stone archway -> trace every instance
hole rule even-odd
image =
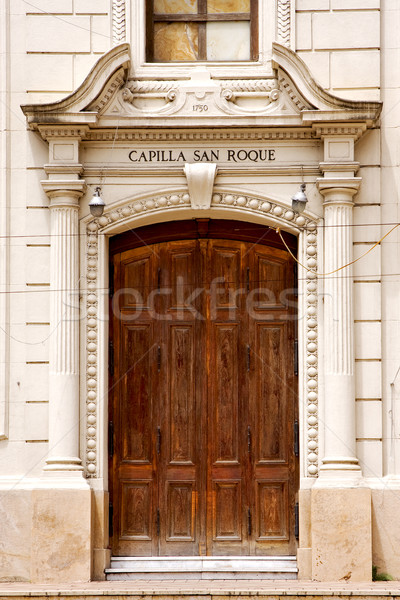
[[[107,330],[108,306],[104,295],[108,286],[108,275],[106,271],[108,252],[107,238],[111,235],[145,224],[196,217],[227,218],[260,223],[274,227],[280,227],[298,236],[298,255],[301,263],[312,269],[316,268],[318,246],[317,221],[309,215],[297,215],[291,210],[272,200],[229,190],[213,194],[210,211],[197,213],[191,209],[189,195],[186,190],[177,189],[167,193],[140,197],[114,204],[99,220],[87,218],[82,221],[81,226],[86,239],[83,272],[86,282],[84,317],[81,330],[86,340],[86,355],[82,364],[81,397],[85,423],[80,439],[85,441],[86,450],[84,460],[88,477],[105,476],[107,468],[103,433],[105,429],[107,379],[104,374],[107,351]],[[300,470],[301,476],[316,477],[318,473],[318,328],[316,319],[318,298],[316,276],[310,269],[299,278],[299,393],[301,445]]]

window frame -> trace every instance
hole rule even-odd
[[[145,13],[146,24],[145,51],[146,63],[151,64],[180,64],[195,65],[201,63],[211,64],[226,63],[239,63],[244,64],[257,61],[259,57],[259,16],[258,12],[259,4],[259,0],[250,0],[250,13],[212,13],[207,14],[207,0],[198,0],[198,8],[197,13],[177,13],[154,15],[154,0],[146,0],[146,15]],[[198,23],[204,27],[199,27],[199,58],[196,60],[191,60],[183,61],[179,59],[162,61],[158,60],[154,60],[154,24],[157,22],[169,22],[177,22]],[[217,22],[220,21],[231,21],[235,22],[242,21],[246,21],[250,22],[250,58],[247,60],[207,60],[206,55],[206,24],[209,22]]]

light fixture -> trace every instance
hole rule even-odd
[[[101,189],[100,187],[96,187],[92,198],[89,203],[89,205],[90,211],[93,217],[101,217],[104,211],[105,203],[103,199],[101,198],[100,193]]]
[[[297,192],[292,198],[292,209],[296,212],[301,213],[304,211],[307,201],[307,197],[305,193],[306,186],[305,182],[300,185],[300,191]]]

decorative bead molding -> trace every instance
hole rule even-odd
[[[113,0],[112,7],[112,23],[113,45],[118,45],[126,40],[126,9],[125,0]]]
[[[98,365],[98,308],[99,304],[98,287],[98,235],[110,231],[110,226],[122,225],[124,221],[131,221],[135,215],[149,214],[181,207],[189,208],[191,204],[190,195],[185,191],[178,191],[168,194],[139,198],[121,206],[112,207],[100,218],[89,221],[86,226],[86,259],[87,263],[86,276],[87,285],[86,362],[86,465],[87,477],[96,477],[98,472],[97,427],[99,404],[97,375],[99,368],[104,370],[104,365]],[[306,364],[303,373],[303,380],[299,380],[299,389],[304,390],[307,415],[305,427],[307,437],[305,450],[306,462],[306,476],[316,477],[318,473],[318,366],[317,285],[316,274],[310,271],[306,275],[305,293],[307,298],[304,304],[306,322],[304,330],[306,348],[304,354]],[[305,259],[308,268],[315,269],[317,265],[317,248],[316,221],[306,216],[296,214],[289,208],[272,201],[237,193],[217,192],[212,195],[211,206],[222,208],[246,210],[250,213],[262,215],[276,225],[304,231],[305,241]]]
[[[286,47],[290,47],[291,29],[291,0],[277,0],[277,33],[278,41]]]
[[[97,376],[98,370],[98,308],[99,300],[97,287],[98,283],[98,225],[96,221],[91,221],[87,226],[86,266],[87,264],[86,277],[87,292],[86,301],[86,422],[86,463],[87,477],[91,477],[96,476],[97,470],[97,436],[98,408],[98,380]]]

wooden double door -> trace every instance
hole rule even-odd
[[[113,509],[112,553],[121,556],[242,555],[290,554],[295,552],[294,509],[297,480],[296,437],[296,381],[294,365],[295,320],[293,262],[288,251],[258,243],[199,236],[194,239],[178,239],[144,245],[116,253],[112,256],[114,288],[112,303],[111,348],[113,363],[111,374],[110,441],[113,447],[110,459],[110,486]]]

